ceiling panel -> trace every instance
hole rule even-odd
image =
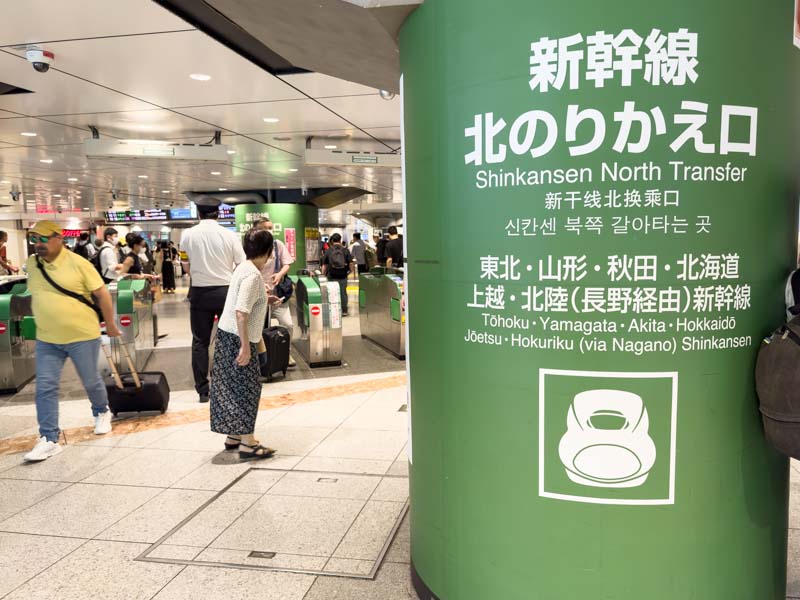
[[[7,143],[24,146],[41,146],[61,144],[80,144],[83,140],[91,135],[88,129],[82,131],[78,129],[35,118],[17,118],[13,119],[0,119],[0,140]],[[31,137],[20,135],[24,133],[35,133],[36,137]]]
[[[320,100],[321,103],[357,126],[364,129],[379,127],[399,127],[401,120],[401,103],[399,95],[391,100],[384,100],[377,94],[369,96],[330,98]]]
[[[315,130],[339,130],[348,128],[348,124],[312,100],[296,100],[290,101],[245,104],[232,106],[219,106],[181,109],[182,113],[220,126],[231,131],[252,136],[258,134],[269,137],[280,135],[285,132]],[[278,118],[280,122],[274,123],[264,122],[263,118]]]
[[[346,130],[310,131],[270,134],[256,134],[249,137],[270,144],[297,156],[302,157],[306,148],[306,139],[311,136],[311,144],[313,148],[322,148],[327,145],[336,146],[336,149],[367,151],[388,151],[387,147],[372,139],[368,138],[359,130],[350,128]],[[269,160],[294,158],[291,156],[281,157],[275,154],[271,154]],[[275,137],[282,138],[290,138],[287,140],[279,140]]]
[[[177,137],[197,136],[205,142],[213,138],[214,128],[204,124],[194,119],[180,115],[168,110],[157,109],[155,110],[55,116],[48,117],[48,120],[80,128],[89,133],[88,125],[93,125],[99,128],[101,136],[106,135],[126,139],[167,139]],[[0,119],[0,134],[4,123]]]
[[[73,74],[163,107],[190,106],[242,102],[269,101],[302,98],[302,95],[272,75],[264,71],[199,31],[191,31],[147,36],[57,43],[50,46],[56,54],[58,67]],[[195,81],[188,76],[195,73],[206,74],[213,78],[208,81]]]
[[[344,96],[368,94],[376,94],[378,90],[352,82],[347,81],[319,73],[301,73],[303,74],[284,75],[279,78],[299,89],[304,93],[313,98],[318,98],[334,96]]]
[[[57,0],[22,0],[3,2],[3,18],[0,22],[0,45],[26,44],[35,42],[103,36],[125,35],[191,28],[188,24],[150,0]]]
[[[399,100],[383,101],[373,89],[319,74],[292,75],[282,80],[263,71],[198,31],[105,39],[65,41],[69,37],[142,33],[145,22],[160,30],[185,26],[149,0],[64,0],[55,7],[51,0],[30,0],[34,12],[49,7],[56,22],[46,24],[40,34],[65,40],[47,46],[56,53],[56,63],[47,75],[35,73],[17,50],[0,52],[0,80],[33,90],[33,94],[0,97],[0,206],[14,184],[23,191],[23,205],[35,207],[60,206],[67,212],[73,207],[101,210],[188,204],[183,192],[281,188],[355,186],[376,192],[359,200],[358,205],[397,200],[402,189],[399,169],[305,167],[303,156],[308,136],[314,148],[330,145],[347,150],[387,150],[377,139],[399,147]],[[203,143],[212,139],[215,128],[223,130],[222,140],[233,152],[225,163],[202,163],[162,159],[90,160],[84,156],[81,142],[90,136],[88,125],[98,126],[101,136]],[[9,21],[20,20],[17,32],[28,37],[28,22],[14,10]],[[212,80],[198,83],[187,76],[194,72],[211,74]],[[9,31],[8,18],[0,27],[0,37]],[[112,187],[120,192],[117,202],[111,198]],[[264,117],[279,118],[279,123],[265,123]],[[23,131],[36,132],[36,137],[20,136]],[[42,158],[52,158],[53,164],[40,163]],[[323,105],[305,96],[323,99]],[[86,32],[75,33],[80,23]]]
[[[229,146],[229,151],[235,152],[229,158],[230,164],[238,164],[246,162],[261,162],[271,160],[293,158],[281,150],[270,146],[268,142],[261,143],[241,136],[228,136],[222,135],[222,143]],[[277,142],[273,142],[273,146],[279,145]]]
[[[24,57],[5,51],[0,51],[0,80],[32,91],[34,93],[6,95],[0,96],[0,109],[34,116],[52,114],[138,110],[152,108],[149,104],[125,96],[114,91],[105,89],[52,69],[46,73],[36,73]]]
[[[31,147],[16,147],[0,149],[0,169],[7,164],[20,166],[33,172],[56,172],[70,170],[79,170],[114,167],[119,166],[111,162],[88,159],[80,153],[81,145],[75,146]],[[43,160],[53,160],[49,164],[41,162]],[[72,149],[74,153],[66,152],[66,148]]]
[[[366,128],[366,132],[378,139],[394,147],[400,147],[401,143],[401,131],[399,126],[397,127]]]

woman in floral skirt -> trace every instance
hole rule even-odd
[[[273,455],[275,450],[262,445],[253,437],[261,393],[258,347],[261,338],[269,300],[261,275],[261,270],[271,255],[273,248],[273,236],[266,230],[252,230],[244,235],[243,246],[247,261],[239,265],[232,276],[223,312],[219,319],[211,376],[210,393],[210,409],[211,431],[226,434],[225,447],[228,451],[238,449],[240,460],[266,459]]]

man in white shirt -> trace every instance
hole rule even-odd
[[[109,227],[105,229],[103,234],[104,242],[100,249],[100,261],[101,273],[104,283],[110,283],[118,280],[121,267],[119,263],[117,247],[118,241],[118,233],[116,229]]]
[[[191,275],[191,286],[189,291],[191,332],[193,336],[192,351],[192,366],[196,389],[200,402],[209,402],[209,349],[215,316],[222,315],[231,278],[235,267],[246,260],[239,236],[235,233],[224,228],[216,220],[218,216],[218,206],[198,206],[199,224],[183,232],[180,245],[182,251],[187,254],[188,260],[182,264],[185,272]]]

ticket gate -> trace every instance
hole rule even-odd
[[[342,312],[340,288],[338,282],[328,280],[317,272],[313,275],[307,271],[299,271],[298,276],[291,278],[295,281],[294,306],[300,335],[292,335],[292,342],[302,357],[311,367],[338,366],[342,364]]]
[[[111,342],[111,353],[121,373],[129,373],[130,369],[120,349],[120,344],[125,344],[129,354],[135,365],[137,370],[143,370],[154,349],[155,343],[154,327],[153,294],[150,281],[142,280],[123,279],[117,282],[108,285],[117,317],[117,323],[122,333],[121,338],[113,338]]]
[[[25,282],[27,278],[23,277],[4,277],[0,280],[14,279],[11,281],[0,281],[0,393],[8,394],[18,392],[35,377],[35,344],[36,330],[32,310],[32,299]]]
[[[27,275],[22,274],[20,275],[14,275],[0,276],[0,294],[4,294],[9,293],[14,286],[21,284],[26,284],[27,280]]]
[[[405,315],[403,270],[374,267],[367,273],[362,273],[359,277],[359,312],[361,335],[387,350],[400,359],[404,359],[406,351],[405,334]]]

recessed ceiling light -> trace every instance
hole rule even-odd
[[[291,168],[287,170],[290,172],[298,172],[299,169],[295,168]]]
[[[227,150],[227,154],[231,155],[236,154],[236,150]]]
[[[218,188],[218,191],[227,191],[227,188]]]
[[[36,137],[37,135],[37,133],[33,132],[21,132],[20,135],[27,137]]]
[[[280,187],[280,189],[285,189],[288,187],[283,185],[278,187]]]
[[[148,175],[138,175],[138,178],[145,179],[149,178],[148,177]]]
[[[0,184],[10,184],[11,182],[7,180],[2,180],[1,182],[0,180]]]
[[[263,121],[267,123],[277,123],[281,120],[279,118],[273,117],[267,117],[263,118]]]
[[[347,187],[351,184],[345,183],[341,183],[343,184],[339,184],[343,187]]]
[[[56,198],[60,198],[62,197],[61,194],[52,194],[52,197]]]
[[[190,78],[197,81],[207,81],[211,79],[211,76],[206,74],[198,73],[194,73],[189,75]]]
[[[209,174],[213,175],[218,176],[216,175],[221,175],[221,172],[217,171],[213,171]]]
[[[53,163],[53,159],[40,159],[40,162],[43,163],[47,164],[51,164]]]
[[[73,182],[79,181],[78,180],[78,178],[72,177],[68,178],[68,181]]]
[[[170,190],[162,190],[161,194],[162,193],[170,193]]]
[[[287,136],[274,136],[273,139],[277,141],[290,141],[291,139],[291,137]]]
[[[324,149],[331,150],[337,149],[337,146],[335,145],[326,145],[325,144]]]

